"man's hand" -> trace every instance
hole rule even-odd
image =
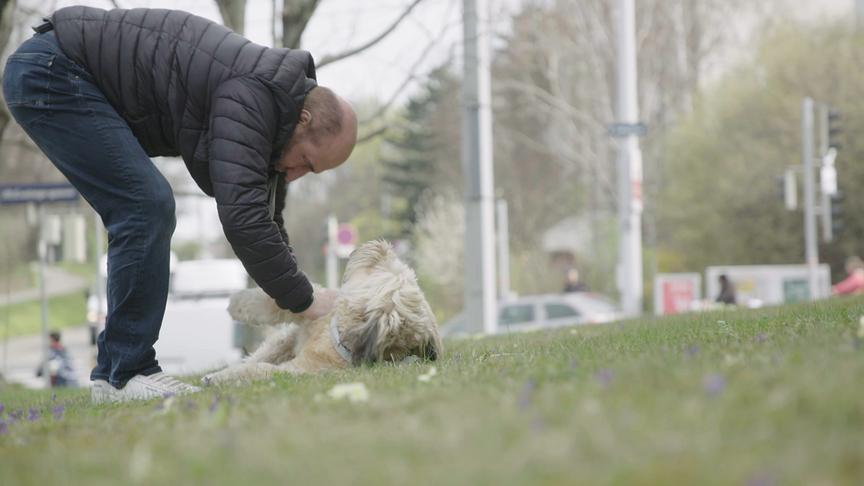
[[[313,295],[313,304],[303,312],[296,314],[310,320],[314,320],[326,315],[332,311],[336,300],[339,294],[338,290],[323,288],[316,288]]]

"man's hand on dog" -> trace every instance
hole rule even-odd
[[[336,300],[338,296],[338,290],[323,288],[316,288],[313,295],[313,304],[303,312],[296,314],[310,320],[315,320],[330,313],[333,309]]]

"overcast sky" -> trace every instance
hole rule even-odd
[[[431,43],[432,47],[416,72],[419,77],[449,59],[460,59],[462,0],[424,0],[392,35],[373,48],[351,58],[322,68],[318,73],[320,84],[329,86],[353,101],[374,97],[384,101],[395,93],[412,71],[412,67]],[[318,59],[364,42],[384,30],[412,0],[323,0],[304,34],[302,47],[308,50]],[[802,21],[851,15],[856,0],[775,0],[784,5],[777,9],[777,16],[790,16]],[[273,0],[247,0],[246,36],[259,44],[272,45]],[[211,0],[117,0],[121,6],[183,9],[213,20],[222,21],[215,3]],[[520,0],[489,0],[492,23],[495,30],[506,29],[508,14],[518,7]],[[730,19],[729,28],[735,30],[740,38],[740,49],[747,49],[753,27],[751,19]],[[79,4],[111,9],[109,0],[57,0],[57,7]],[[734,61],[742,53],[733,48],[715,68],[722,71],[723,65]],[[44,4],[46,0],[21,0],[25,4]]]

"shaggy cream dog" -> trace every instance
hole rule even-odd
[[[242,382],[268,378],[274,373],[281,372],[296,374],[321,372],[385,360],[399,361],[411,355],[433,360],[442,352],[442,346],[435,318],[416,280],[414,272],[398,258],[390,245],[383,241],[372,241],[361,246],[350,256],[339,295],[330,314],[316,320],[306,320],[278,307],[272,299],[259,289],[244,290],[232,296],[228,310],[234,320],[255,325],[271,325],[288,324],[269,336],[255,352],[241,363],[205,376],[201,381],[206,385],[221,383]]]

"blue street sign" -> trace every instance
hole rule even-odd
[[[73,202],[79,198],[79,194],[73,186],[67,183],[38,183],[34,184],[0,184],[0,205],[12,204],[35,203]]]
[[[610,136],[618,138],[634,135],[640,137],[647,135],[647,127],[644,123],[640,122],[638,123],[615,123],[608,125],[608,132]]]

